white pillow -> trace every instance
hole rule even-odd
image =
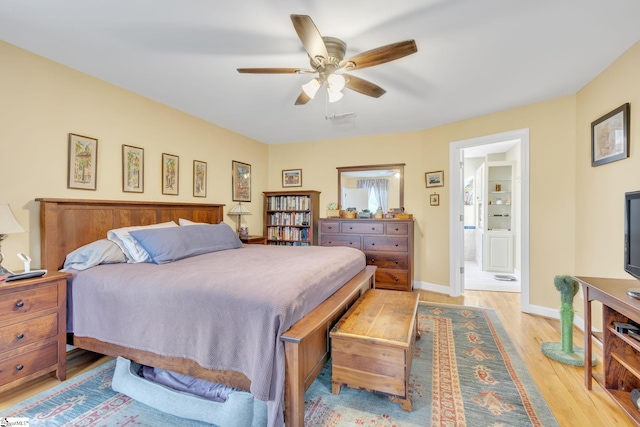
[[[107,233],[107,239],[117,244],[127,257],[127,262],[131,263],[152,262],[151,258],[147,252],[140,246],[134,238],[130,236],[129,232],[136,230],[156,228],[179,227],[174,221],[144,226],[133,226],[110,230]]]
[[[106,239],[100,239],[79,248],[73,251],[66,256],[63,270],[66,271],[68,269],[83,270],[100,264],[121,263],[127,262],[125,255],[115,243]]]
[[[180,217],[178,222],[180,226],[184,226],[200,224],[206,224],[192,221],[187,219],[181,218]]]

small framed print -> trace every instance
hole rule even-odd
[[[162,156],[162,194],[169,195],[178,195],[179,193],[178,181],[179,177],[179,157],[171,154],[163,153]]]
[[[432,187],[437,187],[444,186],[444,171],[432,171],[434,172],[429,172],[425,173],[426,186],[427,188]]]
[[[193,197],[206,197],[207,177],[207,163],[202,161],[194,160],[193,163]]]
[[[68,188],[73,189],[96,190],[97,186],[97,156],[98,140],[90,137],[69,133],[68,142]]]
[[[142,148],[126,145],[122,145],[123,183],[123,192],[144,193],[144,149]]]
[[[302,169],[293,169],[291,170],[282,170],[282,187],[302,187]]]
[[[619,160],[629,157],[629,144],[630,104],[626,103],[591,123],[592,145],[592,167],[598,166]]]
[[[251,202],[251,166],[252,165],[236,161],[232,161],[232,200],[239,202]]]
[[[439,206],[439,195],[438,193],[434,193],[430,195],[430,205],[433,206]]]

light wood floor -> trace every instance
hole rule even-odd
[[[439,294],[419,291],[423,300],[442,303],[492,308],[496,310],[510,337],[559,423],[562,427],[586,426],[601,427],[624,426],[635,426],[595,381],[592,391],[585,390],[583,368],[565,365],[547,358],[539,350],[541,342],[560,342],[560,328],[559,321],[520,313],[519,293],[472,291],[466,291],[464,297],[454,298]],[[52,374],[38,379],[0,395],[0,414],[6,408],[59,383]],[[76,376],[106,362],[109,358],[82,351],[77,351],[69,355],[68,366],[68,379]],[[574,343],[583,348],[583,335],[579,330],[574,328]],[[599,372],[602,368],[601,352],[599,346],[594,346],[598,360],[595,370]]]

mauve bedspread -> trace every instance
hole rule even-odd
[[[72,284],[72,299],[73,331],[77,336],[90,337],[112,343],[165,355],[193,359],[205,368],[232,370],[244,373],[251,381],[251,394],[269,404],[269,425],[281,425],[284,387],[284,347],[279,338],[281,334],[337,290],[349,279],[365,267],[365,255],[356,249],[337,247],[298,247],[247,245],[241,248],[200,255],[167,264],[122,264],[100,265],[75,274]]]

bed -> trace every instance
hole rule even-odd
[[[60,269],[67,254],[80,246],[104,238],[108,230],[135,225],[147,225],[182,219],[198,222],[216,224],[222,222],[224,205],[213,204],[88,200],[36,198],[40,204],[41,240],[41,267],[50,270]],[[304,426],[304,393],[319,373],[329,357],[328,331],[366,289],[373,287],[375,267],[365,267],[343,281],[335,292],[305,315],[280,336],[285,359],[284,392],[284,418],[287,426]],[[192,359],[159,354],[86,336],[73,336],[71,344],[80,348],[112,356],[121,356],[140,364],[169,370],[250,391],[251,381],[245,374],[232,370],[206,369]]]

